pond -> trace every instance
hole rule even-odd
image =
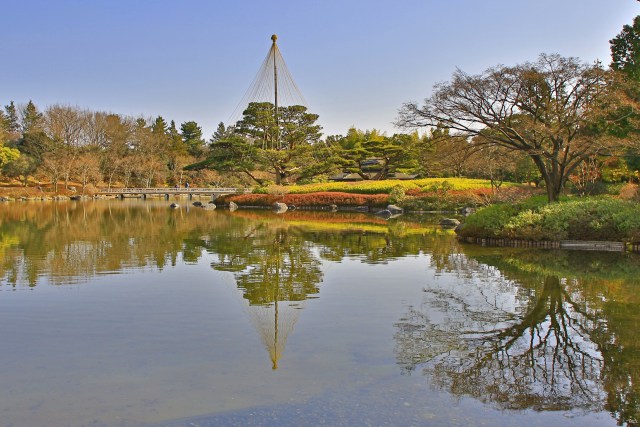
[[[172,211],[165,201],[109,200],[81,202],[20,202],[0,204],[0,426],[349,426],[353,425],[402,426],[558,425],[577,426],[637,425],[640,402],[640,291],[640,256],[633,254],[481,247],[459,244],[452,233],[437,226],[437,218],[408,216],[386,221],[367,214],[293,211],[280,215],[265,211],[208,211],[187,205]]]

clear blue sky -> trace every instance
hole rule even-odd
[[[160,115],[179,124],[194,119],[209,137],[219,121],[227,123],[254,77],[269,48],[271,34],[278,33],[278,45],[312,112],[319,114],[325,134],[344,134],[350,126],[394,132],[393,121],[403,101],[425,99],[435,82],[448,80],[456,67],[472,74],[498,64],[510,65],[536,59],[541,52],[579,57],[587,63],[599,59],[608,66],[610,60],[609,41],[640,12],[640,3],[633,0],[382,0],[361,1],[339,0],[243,1],[161,0],[0,0],[0,103],[25,103],[31,99],[41,108],[56,103],[135,116],[153,117]]]

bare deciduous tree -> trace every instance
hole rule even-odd
[[[574,58],[565,58],[558,55],[541,55],[535,63],[526,63],[512,67],[502,66],[491,68],[479,75],[469,75],[458,69],[453,75],[452,81],[436,85],[434,94],[425,100],[424,106],[414,102],[405,103],[400,110],[396,124],[402,128],[433,127],[440,126],[451,130],[453,134],[469,138],[471,144],[496,145],[522,152],[532,159],[545,181],[549,201],[557,201],[569,176],[586,159],[597,154],[609,152],[628,142],[623,139],[610,137],[608,131],[629,117],[627,109],[621,107],[625,99],[614,83],[615,74],[604,70],[598,65],[584,65]]]

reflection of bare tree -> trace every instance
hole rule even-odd
[[[524,289],[518,284],[507,279],[487,281],[478,276],[471,280],[464,280],[462,286],[444,286],[427,289],[423,306],[419,309],[412,308],[396,325],[397,331],[395,335],[397,360],[404,372],[411,372],[420,365],[436,385],[456,395],[467,395],[511,409],[531,408],[536,409],[602,408],[605,397],[601,380],[603,360],[598,347],[592,339],[601,332],[603,325],[598,319],[598,311],[583,301],[579,293],[570,293],[557,277],[546,277],[540,289]],[[481,274],[496,275],[491,269],[483,273],[481,268]]]
[[[640,312],[638,308],[638,297],[637,286],[621,286],[617,289],[625,291],[625,296],[614,301],[608,301],[603,305],[608,327],[606,331],[600,338],[605,365],[603,372],[603,378],[607,395],[607,408],[618,421],[618,425],[639,426],[640,422],[640,343],[638,337],[638,330],[640,326]]]
[[[518,280],[523,285],[521,289],[535,288],[541,277],[550,276],[566,277],[571,279],[562,279],[563,288],[577,299],[592,312],[597,311],[599,325],[590,336],[592,342],[596,344],[603,360],[600,380],[607,395],[605,405],[620,425],[640,426],[640,341],[636,335],[640,322],[640,295],[637,291],[640,280],[640,266],[636,255],[620,253],[603,253],[568,251],[515,251],[511,253],[503,248],[494,251],[478,251],[474,258],[494,267],[490,267]]]

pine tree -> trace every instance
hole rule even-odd
[[[622,31],[614,39],[610,40],[610,45],[612,56],[612,61],[611,68],[622,71],[634,79],[640,79],[640,16],[636,16],[633,21],[633,25],[624,25]]]
[[[220,122],[217,127],[216,131],[213,134],[210,140],[211,145],[212,144],[223,139],[230,137],[233,133],[234,129],[233,126],[225,127],[224,123]]]
[[[185,151],[184,144],[182,137],[176,127],[175,121],[172,119],[168,128],[167,133],[169,137],[172,150],[179,153],[183,153]]]
[[[7,131],[11,133],[16,133],[20,131],[20,126],[16,107],[15,106],[14,101],[11,101],[9,105],[5,106],[6,115]]]
[[[167,134],[169,129],[166,122],[162,116],[158,116],[154,121],[151,126],[152,132],[154,135]]]
[[[31,133],[41,128],[43,117],[42,113],[40,113],[34,103],[30,100],[27,105],[22,112],[22,122],[21,126],[23,135],[26,134]]]
[[[181,130],[183,141],[187,148],[189,154],[193,155],[197,157],[202,154],[202,150],[204,143],[202,136],[202,130],[200,126],[194,121],[189,121],[181,124]]]

